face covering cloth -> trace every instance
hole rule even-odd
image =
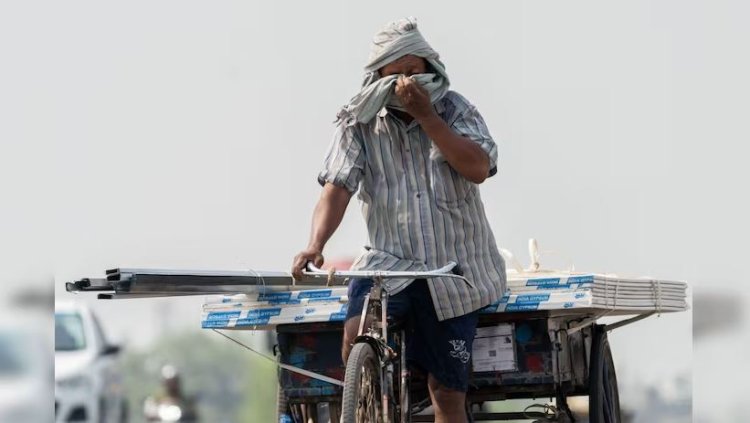
[[[366,74],[363,82],[361,91],[350,100],[338,113],[338,120],[343,121],[348,125],[370,122],[381,109],[386,106],[405,111],[395,95],[394,90],[398,75],[392,75],[382,78],[377,71],[384,66],[407,55],[412,55],[424,58],[435,73],[418,74],[411,77],[427,91],[433,104],[441,99],[447,92],[449,88],[449,81],[444,65],[439,59],[438,53],[426,42],[417,28],[416,18],[406,18],[388,24],[374,37],[373,44],[369,60],[365,68]]]

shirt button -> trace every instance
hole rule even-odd
[[[416,197],[419,198],[422,196],[420,194],[416,194]]]

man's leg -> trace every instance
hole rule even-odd
[[[411,352],[411,360],[428,373],[428,386],[435,414],[436,422],[449,423],[467,421],[465,403],[471,369],[472,347],[479,315],[475,312],[442,321],[438,320],[427,284],[422,281],[416,281],[423,283],[416,285],[411,294],[412,306],[414,313],[414,328],[411,339],[407,338],[407,352]]]
[[[435,423],[467,423],[465,407],[466,394],[464,392],[451,389],[441,384],[430,374],[428,377],[428,387],[435,415]]]
[[[344,325],[344,331],[342,345],[342,360],[345,366],[349,355],[352,348],[352,344],[357,335],[358,330],[365,297],[369,292],[373,284],[372,280],[366,279],[352,279],[348,286],[348,302],[346,318]]]
[[[353,342],[357,335],[360,321],[361,317],[357,316],[358,317],[352,317],[346,320],[344,326],[344,332],[342,346],[342,362],[346,365],[348,357],[353,347]]]
[[[370,292],[373,282],[368,279],[354,279],[349,283],[348,294],[348,304],[342,346],[342,358],[344,365],[346,363],[354,341],[358,332],[365,296]],[[400,293],[388,298],[388,316],[403,317],[408,313],[409,305],[408,296]],[[368,327],[370,323],[370,318],[368,317],[364,327]]]

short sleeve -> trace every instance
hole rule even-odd
[[[489,176],[494,176],[497,172],[498,150],[496,144],[491,136],[483,118],[474,105],[469,105],[454,121],[451,126],[457,133],[470,139],[478,144],[488,155],[490,164],[490,171]]]
[[[365,160],[363,143],[361,139],[358,135],[354,126],[350,125],[346,125],[342,123],[337,126],[335,134],[326,154],[322,171],[318,175],[318,181],[322,186],[328,183],[344,188],[349,192],[353,193],[357,191],[359,183],[362,179]]]

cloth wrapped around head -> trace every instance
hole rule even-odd
[[[425,40],[417,28],[416,19],[410,17],[389,23],[374,37],[373,44],[369,60],[365,68],[366,74],[363,82],[361,91],[350,100],[339,112],[337,116],[339,120],[343,120],[348,124],[367,123],[385,106],[405,111],[394,92],[398,75],[392,75],[381,78],[378,70],[384,66],[407,55],[412,55],[424,58],[428,62],[435,73],[420,74],[412,76],[430,95],[430,99],[433,104],[442,98],[447,92],[449,88],[449,80],[438,54]]]

